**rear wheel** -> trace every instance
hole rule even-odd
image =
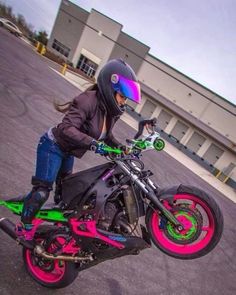
[[[146,220],[147,226],[153,242],[161,251],[173,257],[181,259],[194,259],[205,255],[211,251],[218,243],[221,237],[223,229],[223,216],[218,206],[215,201],[202,191],[198,190],[199,195],[186,193],[176,194],[173,198],[173,204],[171,204],[166,200],[163,201],[164,206],[171,211],[175,216],[184,226],[184,230],[179,231],[163,216],[157,211],[150,208],[148,211]]]
[[[62,288],[67,286],[72,283],[78,274],[78,269],[75,263],[65,261],[57,260],[49,260],[39,256],[29,249],[23,248],[23,259],[25,267],[30,276],[37,282],[45,287],[52,288]],[[36,241],[40,244],[44,246],[46,244],[47,246],[46,251],[49,253],[56,254],[57,250],[62,246],[65,241],[62,237],[57,238],[53,240],[49,244],[46,240],[39,236],[37,236]]]

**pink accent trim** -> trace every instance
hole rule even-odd
[[[191,210],[194,210],[195,209],[197,204],[196,204],[194,201],[190,207]]]
[[[182,199],[189,200],[193,202],[192,206],[194,209],[198,203],[205,211],[207,215],[209,224],[207,226],[203,226],[201,230],[205,233],[204,237],[200,240],[192,244],[184,245],[177,244],[167,238],[163,230],[159,228],[159,218],[158,213],[154,212],[151,218],[151,223],[154,237],[162,247],[175,253],[182,254],[192,254],[198,252],[207,246],[211,240],[213,236],[215,229],[215,223],[213,215],[207,204],[200,199],[192,195],[184,194],[179,194],[174,196],[174,200]],[[191,227],[191,222],[182,216],[180,221],[184,223],[182,224],[187,227],[183,233],[185,233],[187,229]]]
[[[168,201],[164,200],[163,203],[163,204],[166,208],[166,209],[170,210],[173,208],[169,205]]]
[[[70,254],[77,254],[80,249],[80,247],[76,246],[76,241],[72,238],[68,244],[64,246],[63,247],[63,253]]]
[[[102,178],[103,181],[105,181],[113,174],[114,170],[115,169],[112,169],[106,173]]]
[[[18,236],[23,237],[24,237],[25,240],[33,240],[34,236],[38,226],[45,221],[41,220],[42,219],[34,219],[32,222],[33,226],[31,230],[26,230],[23,228],[23,224],[21,223],[19,223],[19,225],[16,225],[16,231]],[[19,226],[21,229],[19,232],[18,227]]]
[[[109,244],[119,249],[123,249],[125,246],[122,244],[112,240],[105,236],[97,232],[96,226],[96,222],[95,221],[91,221],[81,222],[74,218],[73,217],[70,221],[72,228],[74,232],[75,233],[80,236],[90,237],[100,239]],[[84,226],[86,231],[81,230],[80,231],[79,226]]]

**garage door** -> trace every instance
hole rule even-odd
[[[203,158],[211,164],[214,165],[219,158],[220,158],[224,151],[220,148],[219,147],[212,143],[206,152],[203,156]]]
[[[156,108],[156,105],[149,100],[147,99],[140,113],[141,113],[142,117],[146,119],[152,118],[151,117],[153,113]]]
[[[171,115],[167,112],[164,110],[162,110],[159,115],[157,119],[157,124],[158,128],[162,129],[160,130],[165,130],[165,129],[169,123],[172,118],[172,115]]]
[[[206,139],[203,136],[196,132],[194,132],[192,136],[189,140],[186,145],[189,149],[196,153],[197,153],[197,152],[203,144],[204,143]]]
[[[172,130],[170,134],[173,136],[171,137],[173,137],[179,141],[181,141],[181,140],[186,133],[189,127],[182,122],[181,121],[177,121],[177,122]]]

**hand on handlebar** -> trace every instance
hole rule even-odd
[[[90,146],[90,150],[94,151],[94,152],[99,154],[102,155],[107,155],[108,153],[105,149],[106,145],[102,142],[101,142],[94,140],[93,140]]]
[[[125,145],[119,145],[118,148],[126,155],[130,154],[131,150],[131,148]]]
[[[113,148],[107,145],[102,142],[101,142],[94,140],[93,140],[90,146],[90,149],[96,153],[107,156],[108,155],[120,155],[126,151],[127,151],[127,148],[123,146],[120,145],[118,148]]]

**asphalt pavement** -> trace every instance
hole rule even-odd
[[[21,255],[21,248],[4,233],[0,231],[0,295],[19,294],[46,294],[106,295],[157,294],[169,295],[176,294],[187,295],[191,294],[196,295],[202,294],[227,295],[236,294],[236,205],[217,190],[165,152],[156,153],[151,151],[143,156],[145,165],[154,172],[153,180],[163,187],[176,185],[183,183],[200,187],[213,196],[220,206],[224,216],[225,226],[221,241],[211,253],[199,259],[187,261],[177,260],[166,255],[155,248],[144,250],[139,256],[128,256],[105,262],[81,273],[72,285],[62,290],[53,291],[42,287],[33,281],[25,272]],[[7,199],[14,196],[27,193],[30,189],[30,182],[35,166],[35,151],[39,137],[50,127],[60,122],[62,115],[55,111],[52,104],[54,100],[63,102],[69,100],[79,93],[78,89],[50,69],[51,63],[46,59],[35,52],[31,46],[0,28],[0,182],[0,199]],[[103,158],[88,152],[81,160],[77,160],[75,164],[75,172],[104,162]],[[134,130],[124,122],[119,120],[114,130],[115,136],[122,141],[133,136]],[[18,219],[5,209],[0,207],[0,217],[10,217],[14,222]]]

